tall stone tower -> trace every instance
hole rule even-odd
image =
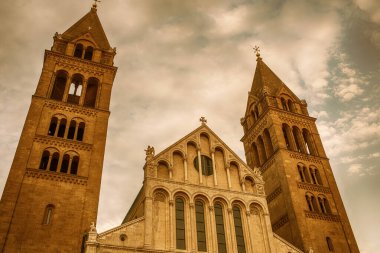
[[[96,4],[90,11],[63,34],[55,34],[53,47],[45,52],[41,76],[31,103],[0,203],[0,253],[31,252],[81,252],[84,235],[92,222],[96,222],[104,154],[108,122],[111,91],[117,68],[112,65],[115,52],[110,46],[97,15]]]
[[[308,115],[307,105],[305,101],[298,98],[269,68],[257,52],[257,64],[244,118],[240,119],[244,130],[243,140],[247,162],[250,167],[261,167],[265,183],[265,189],[273,231],[298,247],[308,252],[311,247],[317,253],[328,252],[359,252],[354,236],[327,157],[325,152],[315,123],[316,119]]]

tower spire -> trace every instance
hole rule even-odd
[[[92,8],[96,10],[97,8],[97,3],[100,3],[102,1],[98,0],[93,0],[94,2],[92,6]]]

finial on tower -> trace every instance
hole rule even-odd
[[[206,118],[202,116],[199,120],[201,123],[202,121],[202,125],[205,124],[207,124],[207,119]]]
[[[257,60],[261,60],[262,59],[260,55],[260,50],[259,46],[255,45],[253,48],[254,51],[256,55],[257,59]]]
[[[92,0],[94,1],[94,5],[93,3],[92,8],[96,10],[97,8],[97,3],[100,3],[102,1],[98,0]]]

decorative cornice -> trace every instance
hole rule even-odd
[[[322,220],[333,222],[340,222],[340,218],[339,215],[328,214],[316,213],[318,212],[305,211],[305,216],[308,218],[310,218]]]
[[[78,150],[91,151],[92,147],[92,145],[77,141],[71,140],[55,137],[49,136],[37,135],[34,137],[34,141],[39,143],[46,144],[54,146],[62,147],[64,148]]]
[[[80,185],[87,185],[87,177],[84,177],[73,175],[64,174],[57,172],[44,171],[40,170],[32,169],[28,168],[26,171],[25,176],[40,179],[54,181]]]
[[[289,218],[287,214],[286,214],[282,216],[272,225],[272,230],[275,231],[277,230],[286,224],[289,220]]]
[[[313,184],[304,182],[298,182],[297,184],[298,188],[299,188],[311,191],[315,191],[323,193],[331,193],[330,188],[320,185]]]
[[[273,192],[269,194],[266,198],[268,204],[278,196],[282,193],[282,189],[281,186],[278,186]]]
[[[266,161],[261,168],[261,172],[264,173],[273,163],[274,165],[275,159],[275,153],[278,151],[274,151],[270,158],[268,158],[270,159]]]
[[[58,66],[61,66],[66,69],[71,69],[76,70],[81,72],[90,73],[95,75],[100,76],[104,75],[104,73],[109,72],[107,73],[115,74],[117,67],[107,65],[100,63],[95,62],[81,59],[59,53],[46,50],[45,52],[46,56],[50,56],[54,58],[54,59],[57,63]]]
[[[294,151],[286,150],[290,152],[290,157],[294,159],[306,161],[308,162],[322,164],[322,163],[321,159],[325,159],[326,158],[321,158],[305,154],[297,152],[292,152]]]
[[[97,111],[96,109],[92,109],[86,108],[80,106],[68,104],[69,103],[64,103],[59,101],[47,100],[45,100],[45,106],[52,109],[57,110],[67,111],[71,113],[79,114],[91,117],[96,117],[97,115]]]

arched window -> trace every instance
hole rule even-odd
[[[97,93],[98,89],[98,85],[99,81],[95,78],[91,77],[92,78],[89,78],[86,91],[84,103],[84,106],[91,107],[95,107],[96,103]]]
[[[68,132],[67,139],[74,139],[75,132],[76,128],[76,121],[72,120],[71,120]]]
[[[296,146],[296,151],[300,152],[304,152],[303,143],[301,139],[302,137],[301,133],[298,127],[293,126],[292,130]]]
[[[225,231],[224,224],[223,211],[222,206],[218,203],[214,205],[215,218],[216,228],[217,237],[218,249],[218,253],[227,253],[226,242]]]
[[[314,171],[314,169],[313,168],[309,168],[310,173],[312,181],[313,184],[317,184],[316,177]]]
[[[283,110],[289,111],[288,107],[287,106],[286,100],[282,97],[281,98],[281,102]]]
[[[56,74],[54,83],[51,95],[51,99],[62,101],[64,94],[67,81],[68,77],[66,72],[62,70],[61,70],[56,73]]]
[[[81,141],[83,141],[84,132],[85,128],[85,124],[84,122],[80,122],[78,128],[76,140]]]
[[[70,156],[67,154],[66,153],[63,157],[63,158],[60,170],[61,173],[67,173],[68,171],[70,159]]]
[[[318,169],[315,168],[314,173],[315,171],[316,180],[319,185],[323,185],[321,177]]]
[[[261,136],[259,136],[258,139],[258,149],[260,157],[260,161],[261,161],[260,165],[262,165],[267,161],[267,157],[265,147],[263,140]]]
[[[84,58],[84,59],[88,60],[92,60],[93,54],[93,47],[89,46],[88,46],[85,51]]]
[[[42,155],[42,156],[39,169],[44,170],[46,170],[47,169],[50,157],[50,152],[46,150],[45,150]]]
[[[195,202],[196,222],[197,235],[197,239],[198,251],[207,251],[206,236],[205,224],[204,213],[204,207],[203,202],[202,202],[198,200],[198,201]]]
[[[305,177],[305,179],[307,183],[311,183],[310,176],[306,167],[307,166],[303,166],[303,173]]]
[[[185,250],[186,249],[185,230],[184,209],[184,201],[180,198],[176,198],[175,202],[176,218],[176,248]]]
[[[59,160],[59,154],[60,153],[56,152],[52,155],[52,157],[49,170],[52,171],[57,171],[57,168]]]
[[[287,149],[291,150],[289,149],[291,149],[290,141],[289,137],[291,137],[287,134],[289,133],[288,129],[289,131],[289,126],[285,124],[283,124],[282,127],[283,134],[284,136],[285,142]]]
[[[329,251],[332,252],[334,252],[334,249],[332,241],[330,237],[326,237],[327,246]]]
[[[254,143],[252,144],[253,158],[253,162],[254,166],[259,167],[260,165],[260,160],[258,150],[256,143]]]
[[[270,134],[268,129],[266,128],[264,131],[264,135],[263,133],[264,138],[264,142],[266,146],[267,154],[268,158],[273,154],[274,150],[273,151],[273,146]]]
[[[70,174],[75,175],[77,174],[78,170],[79,162],[79,158],[78,156],[74,156],[72,159],[70,171]]]
[[[43,220],[43,225],[47,225],[51,224],[52,219],[53,217],[54,205],[50,204],[46,206],[44,215]]]
[[[66,122],[67,124],[66,118],[65,120],[64,118],[60,120],[59,129],[58,127],[58,132],[57,136],[63,138],[65,133],[66,127]]]
[[[314,211],[313,206],[311,201],[311,197],[308,195],[305,196],[306,199],[309,211]]]
[[[320,209],[322,212],[322,213],[326,214],[326,211],[324,207],[323,199],[320,197],[318,197],[318,201]]]
[[[317,204],[316,198],[313,196],[311,196],[311,202],[313,207],[313,211],[316,212],[320,212],[320,211]]]
[[[311,136],[308,130],[307,129],[303,129],[302,131],[302,135],[306,146],[307,153],[313,155],[317,155],[317,153]]]
[[[254,108],[254,112],[256,120],[258,119],[260,114],[259,115],[259,111],[258,106],[255,106]]]
[[[57,117],[53,117],[51,120],[48,132],[48,135],[53,136],[54,136],[56,131],[57,125],[58,120]]]
[[[201,158],[202,174],[206,176],[213,175],[213,168],[212,159],[207,156],[203,155],[201,155]],[[197,169],[195,170],[199,170],[198,159],[198,157],[195,157],[194,162],[194,167]]]
[[[304,182],[305,182],[305,176],[303,172],[303,166],[299,164],[298,163],[297,167],[300,177],[301,181]]]
[[[67,100],[68,103],[79,104],[80,97],[82,92],[83,78],[81,75],[77,74],[74,74],[71,81],[68,97]]]
[[[332,213],[331,210],[328,200],[325,198],[324,197],[323,201],[325,208],[327,214],[331,214]]]
[[[74,53],[74,57],[81,58],[82,58],[83,52],[83,45],[79,43],[79,44],[76,45]]]
[[[288,106],[289,111],[294,112],[295,112],[295,109],[293,101],[290,99],[289,99],[287,104]]]
[[[241,212],[239,207],[238,206],[234,206],[233,209],[233,214],[235,230],[236,240],[237,245],[237,249],[238,253],[245,253],[245,244],[243,228],[241,216]]]

